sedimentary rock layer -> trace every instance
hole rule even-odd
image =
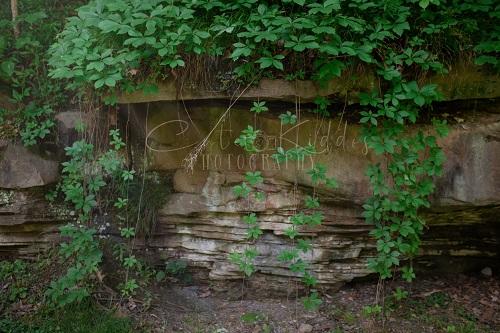
[[[208,102],[179,111],[177,103],[154,103],[145,108],[138,107],[132,113],[136,120],[141,119],[143,132],[134,135],[147,139],[150,169],[174,172],[173,187],[175,191],[161,211],[157,225],[148,245],[170,259],[186,259],[194,267],[202,268],[213,281],[240,279],[243,274],[227,260],[230,252],[243,250],[248,243],[245,237],[246,226],[241,217],[249,212],[255,212],[264,234],[256,243],[259,254],[256,264],[260,280],[265,279],[271,285],[277,285],[293,276],[284,263],[277,260],[278,252],[294,245],[283,233],[290,224],[290,216],[303,208],[303,198],[314,190],[305,170],[313,163],[320,162],[328,166],[328,175],[338,179],[339,188],[334,190],[323,188],[316,189],[321,195],[321,210],[325,217],[323,224],[317,228],[301,230],[301,235],[313,238],[313,250],[305,256],[322,286],[337,286],[350,280],[368,275],[367,260],[375,255],[374,243],[368,234],[371,227],[364,222],[361,205],[370,194],[370,187],[364,173],[367,165],[380,159],[370,151],[359,137],[359,127],[338,118],[320,120],[306,115],[302,116],[296,131],[285,132],[275,114],[255,118],[242,107],[236,107],[210,135],[192,170],[185,170],[186,156],[211,132],[212,126],[227,109]],[[478,113],[472,118],[454,120],[449,136],[440,142],[447,157],[442,177],[436,178],[437,189],[432,201],[433,207],[424,214],[429,227],[423,239],[421,255],[417,263],[434,271],[455,271],[495,263],[498,258],[500,220],[500,113]],[[319,152],[313,160],[300,164],[276,165],[269,158],[276,144],[290,147],[297,143],[313,142]],[[266,180],[258,189],[267,195],[264,202],[236,198],[231,188],[244,180],[244,173],[249,170],[260,170]],[[246,154],[232,143],[249,122],[262,131],[260,152],[254,156]],[[410,131],[430,131],[429,127],[420,124]]]

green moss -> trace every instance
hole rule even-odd
[[[13,191],[9,190],[0,190],[0,205],[8,205],[12,203],[13,195]]]

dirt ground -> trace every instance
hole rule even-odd
[[[418,333],[437,332],[455,333],[500,332],[500,279],[496,277],[488,277],[478,274],[447,277],[421,277],[411,284],[400,282],[390,282],[386,284],[385,306],[389,309],[384,320],[381,315],[368,315],[363,308],[374,303],[377,282],[360,282],[347,285],[337,292],[322,295],[323,303],[318,312],[305,312],[300,302],[292,299],[250,299],[251,291],[246,293],[245,298],[233,297],[242,291],[235,290],[232,297],[230,292],[220,293],[212,290],[207,286],[173,286],[163,287],[158,290],[160,297],[153,302],[152,308],[138,316],[140,321],[155,332],[174,333],[288,333],[327,332],[331,333],[352,332],[414,332]],[[396,288],[407,291],[409,296],[398,301],[393,295]]]

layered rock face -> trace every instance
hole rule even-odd
[[[259,253],[256,262],[257,274],[248,282],[277,288],[295,277],[277,258],[278,253],[293,245],[283,231],[290,226],[290,216],[303,209],[303,198],[314,191],[319,192],[324,220],[320,227],[300,229],[301,235],[312,239],[315,248],[304,256],[321,284],[326,287],[335,287],[353,279],[368,276],[367,260],[375,255],[376,249],[369,235],[371,228],[362,217],[362,205],[372,192],[365,174],[366,166],[380,159],[369,150],[360,134],[358,120],[352,117],[342,104],[332,109],[333,118],[321,118],[305,110],[312,105],[301,105],[302,96],[307,102],[320,92],[306,82],[296,87],[282,82],[267,81],[248,91],[239,102],[229,107],[234,100],[220,93],[214,95],[194,90],[183,96],[190,100],[176,102],[177,94],[169,90],[149,100],[166,100],[162,102],[147,102],[149,98],[137,98],[132,101],[145,103],[123,104],[119,113],[132,149],[129,156],[136,165],[145,163],[148,169],[171,173],[174,191],[160,212],[151,236],[144,243],[163,259],[186,259],[193,268],[205,277],[223,284],[243,276],[228,260],[229,253],[242,250],[247,246],[246,225],[241,218],[249,212],[256,212],[263,235],[256,243]],[[457,271],[498,265],[500,241],[500,106],[495,100],[473,107],[463,102],[464,113],[455,112],[448,117],[452,123],[450,135],[439,142],[447,156],[443,175],[436,179],[437,189],[432,199],[432,208],[424,213],[428,226],[423,238],[421,255],[416,262],[427,271]],[[51,156],[45,152],[25,148],[13,142],[0,142],[0,255],[30,255],[50,245],[57,237],[57,226],[71,219],[63,210],[52,207],[44,198],[45,186],[57,181],[62,146],[71,144],[77,136],[74,125],[83,118],[77,111],[58,114],[58,136],[56,152]],[[258,189],[266,194],[264,201],[236,199],[232,188],[243,180],[246,171],[261,170],[265,182]],[[315,146],[317,154],[301,163],[290,162],[278,166],[270,156],[281,146],[286,149],[307,143]],[[306,171],[318,161],[328,167],[328,177],[335,177],[340,185],[337,189],[314,188]],[[249,124],[260,131],[257,141],[259,153],[247,154],[233,142]],[[249,112],[250,101],[257,100],[265,93],[266,99],[282,101],[268,104],[270,111],[257,116]],[[468,85],[459,86],[458,92],[452,86],[445,88],[450,99],[459,94],[477,98],[477,92]],[[297,124],[282,126],[278,116],[288,111],[298,115]],[[421,124],[411,129],[429,131],[429,126]],[[497,91],[489,89],[486,97],[497,96]],[[335,93],[339,87],[335,86],[324,94]]]
[[[73,123],[69,124],[70,120],[80,118],[79,112],[63,112],[58,115],[58,137],[62,140],[66,140],[62,145],[50,144],[28,148],[24,147],[21,143],[7,140],[0,140],[0,258],[13,256],[30,257],[51,246],[58,238],[58,226],[72,219],[68,211],[61,206],[49,203],[45,198],[48,186],[55,183],[59,180],[59,167],[64,146],[73,142],[76,137]]]
[[[28,189],[30,190],[0,190],[0,258],[16,256],[25,257],[31,257],[51,246],[58,238],[58,226],[63,223],[70,221],[71,217],[63,208],[54,206],[50,204],[45,200],[44,195],[40,190]]]
[[[356,278],[368,275],[367,260],[377,252],[369,235],[371,227],[364,222],[361,205],[370,194],[370,186],[364,174],[367,166],[378,159],[367,147],[360,135],[360,127],[340,112],[336,118],[322,119],[302,111],[296,126],[281,126],[278,117],[280,112],[296,111],[292,105],[271,105],[271,113],[255,117],[244,103],[233,106],[230,110],[221,102],[205,101],[201,103],[160,102],[136,105],[128,109],[135,138],[145,143],[150,170],[172,171],[174,190],[162,210],[153,235],[148,245],[158,250],[166,258],[187,259],[192,266],[203,269],[211,280],[222,281],[241,278],[241,273],[228,260],[229,253],[243,250],[248,243],[245,237],[246,226],[241,217],[249,212],[256,212],[264,234],[256,243],[259,253],[256,263],[259,281],[264,279],[269,287],[289,280],[293,275],[277,257],[279,252],[294,245],[283,233],[290,224],[290,216],[302,209],[304,196],[317,190],[321,198],[321,210],[325,217],[322,226],[300,230],[302,235],[313,239],[314,249],[304,256],[322,285],[334,287]],[[429,228],[425,234],[419,263],[433,270],[452,271],[474,268],[481,265],[498,263],[500,231],[500,113],[495,112],[477,112],[473,118],[459,120],[451,129],[450,135],[440,142],[447,157],[443,175],[436,180],[437,187],[431,210],[424,212]],[[245,172],[250,170],[261,170],[265,180],[258,188],[267,195],[263,202],[236,198],[231,188],[243,181]],[[271,157],[277,146],[288,148],[309,143],[316,147],[317,154],[302,163],[291,162],[278,166]],[[339,185],[338,189],[313,188],[306,171],[317,161],[328,166],[328,176],[337,178]],[[233,142],[248,124],[262,131],[257,141],[260,152],[248,155]],[[430,130],[424,124],[411,130]]]

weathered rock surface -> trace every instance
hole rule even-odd
[[[35,254],[51,245],[58,238],[57,227],[62,223],[69,221],[70,217],[67,212],[54,206],[49,205],[40,190],[28,190],[20,191],[10,190],[0,190],[0,258],[12,255],[21,256],[29,256]]]
[[[364,174],[367,165],[378,160],[359,137],[360,127],[338,119],[324,121],[302,114],[297,130],[286,132],[280,125],[277,115],[264,115],[256,119],[243,107],[236,106],[212,133],[212,127],[227,109],[206,101],[203,105],[193,103],[180,112],[176,103],[154,103],[149,105],[147,114],[139,105],[131,115],[144,123],[133,128],[145,130],[134,135],[139,138],[148,138],[149,168],[174,172],[174,193],[160,212],[159,219],[149,245],[158,250],[166,258],[185,258],[193,266],[205,270],[212,281],[224,281],[241,278],[241,272],[227,260],[229,253],[243,249],[248,243],[245,238],[246,226],[241,217],[250,211],[256,212],[264,235],[255,243],[260,254],[256,260],[257,280],[270,288],[286,282],[294,275],[277,258],[278,252],[293,245],[283,234],[285,229],[290,226],[290,216],[302,208],[301,199],[313,189],[306,171],[312,162],[307,160],[304,165],[293,163],[283,166],[275,165],[270,157],[278,143],[286,148],[299,144],[314,143],[318,152],[313,161],[328,165],[328,176],[336,177],[340,186],[336,190],[320,189],[324,222],[320,227],[300,230],[303,236],[313,236],[314,250],[304,256],[322,285],[335,287],[353,279],[368,275],[367,260],[375,255],[375,247],[369,233],[371,227],[364,222],[361,205],[370,194],[370,187]],[[443,176],[436,179],[437,190],[432,200],[432,209],[425,213],[429,227],[423,239],[421,256],[416,263],[434,271],[454,271],[498,264],[500,241],[500,139],[500,113],[477,113],[474,118],[453,125],[449,136],[440,142],[447,157]],[[260,202],[236,199],[231,188],[241,182],[247,170],[261,170],[266,181],[258,188],[266,194],[266,201]],[[247,155],[233,143],[246,124],[253,124],[262,131],[259,141],[259,154]],[[191,153],[211,132],[190,172],[183,168]],[[414,129],[429,130],[424,125]]]
[[[342,77],[331,81],[326,87],[320,87],[312,81],[290,81],[279,79],[275,80],[263,79],[256,87],[240,87],[239,91],[233,94],[227,92],[204,88],[193,84],[183,84],[180,90],[179,83],[172,80],[159,83],[158,92],[145,94],[141,92],[136,92],[119,96],[119,104],[163,101],[192,100],[200,101],[217,99],[228,100],[239,95],[241,100],[253,100],[258,99],[287,101],[293,102],[298,98],[303,102],[311,102],[318,96],[328,96],[333,99],[344,102],[345,99],[353,100],[359,91],[370,91],[377,86],[377,80],[373,74],[362,70],[358,72],[352,69],[344,72]],[[457,64],[450,68],[448,74],[434,76],[425,79],[426,83],[437,83],[444,95],[445,100],[471,99],[482,98],[495,98],[500,97],[500,75],[493,73],[488,73],[481,68],[470,64]]]
[[[56,182],[59,176],[59,162],[45,158],[32,152],[20,144],[4,141],[0,141],[0,188],[13,189],[24,189],[33,187],[44,186]]]
[[[63,111],[65,112],[60,112],[55,115],[56,122],[57,126],[57,137],[58,145],[62,147],[66,147],[72,145],[72,143],[78,139],[78,133],[75,127],[80,124],[86,125],[89,121],[83,112],[77,111]]]
[[[475,121],[462,124],[455,127],[441,143],[445,150],[446,160],[443,176],[437,180],[436,202],[442,205],[459,205],[470,204],[477,205],[500,204],[500,115],[489,115]]]

